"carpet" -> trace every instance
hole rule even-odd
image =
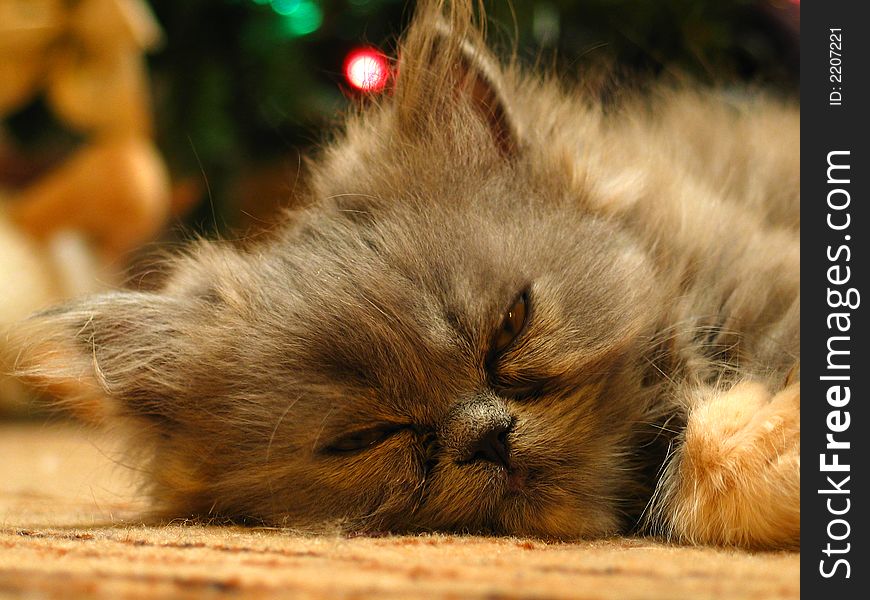
[[[201,598],[273,597],[278,598],[464,598],[713,599],[774,599],[799,597],[799,553],[751,553],[726,549],[680,547],[642,538],[620,538],[579,543],[546,543],[539,540],[448,535],[400,536],[378,538],[301,535],[278,529],[212,525],[180,522],[156,526],[142,524],[146,502],[136,494],[135,472],[123,466],[118,442],[108,435],[69,424],[9,423],[0,425],[0,597]]]

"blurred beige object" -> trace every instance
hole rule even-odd
[[[137,0],[81,0],[72,11],[72,20],[71,27],[78,37],[98,52],[103,47],[126,46],[137,53],[144,49],[154,48],[162,39],[162,33],[146,3]]]
[[[0,177],[0,327],[14,322],[34,311],[69,297],[94,292],[117,283],[125,255],[153,238],[164,226],[170,211],[170,185],[166,166],[151,138],[152,120],[144,52],[161,41],[160,29],[144,0],[0,0],[0,119],[42,93],[63,126],[86,135],[85,141],[71,156],[24,187],[9,188]],[[9,364],[0,365],[0,411],[9,410],[13,398],[20,396],[18,384],[2,377]],[[15,357],[16,349],[3,346],[9,343],[0,334],[0,355]]]
[[[148,85],[143,51],[154,47],[161,39],[160,30],[144,3],[133,0],[80,0],[71,11],[69,30],[81,45],[57,56],[50,68],[46,85],[48,97],[55,111],[71,125],[85,131],[111,131],[116,134],[122,132],[148,135],[150,131],[150,108],[148,100]]]
[[[12,322],[25,317],[34,310],[56,301],[60,296],[47,255],[47,249],[20,230],[18,226],[10,220],[5,211],[0,210],[0,273],[4,274],[0,280],[0,324]]]
[[[58,230],[80,231],[93,243],[94,249],[108,261],[133,250],[153,237],[166,221],[169,211],[169,182],[163,161],[151,143],[144,138],[127,136],[97,141],[81,150],[57,168],[23,191],[20,200],[9,206],[8,213],[19,226],[40,241],[49,241]]]
[[[35,55],[31,56],[29,60],[23,61],[13,56],[0,53],[0,114],[6,113],[20,105],[28,99],[44,73],[43,58],[44,50],[35,50]]]
[[[57,57],[47,76],[46,95],[54,111],[66,124],[84,132],[97,132],[109,130],[115,133],[127,132],[135,135],[148,136],[151,131],[151,119],[145,66],[141,56],[129,53],[95,56],[79,53],[68,52]]]
[[[30,98],[44,75],[48,50],[65,26],[67,21],[62,0],[0,0],[0,115],[7,113]]]
[[[54,39],[59,32],[66,26],[68,15],[67,1],[63,0],[0,0],[0,55],[14,51],[29,52],[35,48],[42,47]]]

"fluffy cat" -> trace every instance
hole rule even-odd
[[[700,89],[660,90],[604,110],[581,92],[496,62],[486,49],[469,1],[421,2],[401,46],[394,93],[349,116],[342,132],[313,162],[306,206],[293,212],[271,238],[241,246],[201,241],[173,261],[170,280],[159,292],[118,291],[45,311],[16,329],[19,372],[35,381],[71,385],[104,398],[105,415],[134,424],[136,448],[146,455],[152,498],[165,516],[217,515],[301,528],[340,526],[356,532],[460,531],[570,539],[638,530],[688,542],[784,548],[799,543],[799,113],[796,107],[759,96],[730,97]]]

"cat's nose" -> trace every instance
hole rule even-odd
[[[479,439],[470,443],[465,454],[465,460],[461,462],[473,462],[479,460],[484,460],[508,468],[510,467],[510,459],[507,441],[507,436],[510,429],[510,424],[499,423],[481,432]]]
[[[441,444],[453,451],[456,462],[463,463],[486,461],[509,469],[511,465],[508,438],[514,420],[504,402],[496,397],[484,396],[473,401],[461,404],[452,410],[440,432]]]

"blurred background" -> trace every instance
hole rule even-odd
[[[0,0],[0,326],[65,298],[122,284],[148,286],[152,252],[196,235],[238,237],[271,226],[305,175],[302,156],[323,143],[349,104],[388,88],[397,37],[412,16],[413,3],[393,0]],[[610,90],[624,82],[680,73],[709,84],[753,83],[798,97],[799,0],[489,0],[489,34],[498,47],[510,51],[515,46],[522,63],[554,65],[567,77],[580,79],[602,62],[613,66]],[[16,383],[0,378],[0,413],[20,414],[24,392]]]

